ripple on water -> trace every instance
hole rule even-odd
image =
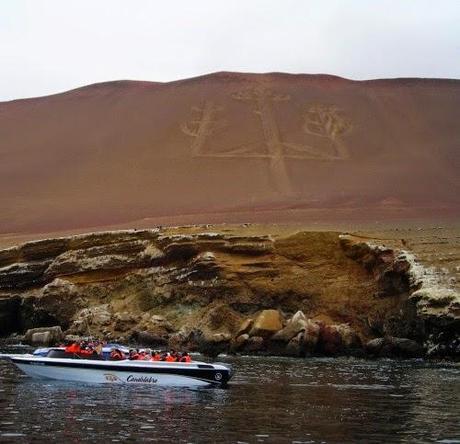
[[[117,387],[54,382],[44,383],[21,377],[9,364],[0,362],[0,409],[3,419],[0,423],[0,440],[14,439],[8,435],[20,434],[15,439],[67,441],[88,441],[103,440],[109,442],[154,440],[160,438],[165,441],[202,442],[228,441],[235,442],[371,442],[395,441],[459,443],[460,433],[457,416],[459,410],[460,368],[454,365],[437,365],[408,361],[364,361],[349,359],[319,359],[297,360],[282,358],[225,358],[233,364],[237,372],[228,390],[178,389],[145,386]]]
[[[27,435],[23,433],[17,433],[11,432],[9,433],[2,433],[1,432],[0,437],[5,438],[12,438],[23,437]]]

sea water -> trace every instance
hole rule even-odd
[[[219,442],[250,443],[342,443],[421,442],[460,443],[460,365],[452,363],[428,363],[424,361],[368,360],[340,358],[334,359],[317,358],[297,359],[262,357],[226,357],[218,360],[231,363],[236,373],[227,389],[211,388],[194,389],[162,388],[151,385],[97,385],[29,379],[9,363],[0,360],[0,442],[123,442],[172,442],[195,443]]]

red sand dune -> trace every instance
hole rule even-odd
[[[217,73],[192,79],[167,83],[120,81],[92,85],[52,96],[0,103],[0,233],[50,231],[128,223],[147,218],[152,221],[218,222],[244,220],[271,222],[293,220],[302,221],[317,217],[341,218],[345,215],[362,218],[459,216],[460,212],[460,80],[407,79],[356,81],[324,75],[253,74]]]

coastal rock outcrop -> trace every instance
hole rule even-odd
[[[327,324],[323,321],[308,319],[302,311],[297,311],[292,317],[283,323],[277,322],[278,331],[267,334],[266,330],[262,330],[266,335],[260,336],[260,330],[248,330],[248,326],[254,322],[249,318],[244,320],[232,341],[230,351],[237,352],[257,352],[263,354],[286,356],[299,356],[322,355],[332,356],[358,353],[362,346],[360,336],[347,324]],[[282,315],[273,313],[262,317],[274,316],[279,321]]]
[[[297,311],[294,315],[286,324],[284,328],[279,329],[271,338],[272,341],[288,342],[300,333],[305,331],[307,326],[307,319],[302,311]],[[280,322],[279,326],[283,325]]]
[[[411,254],[332,232],[300,232],[285,237],[243,233],[251,227],[244,226],[237,229],[189,226],[185,227],[93,233],[27,243],[0,251],[0,334],[21,333],[33,328],[59,326],[68,335],[104,337],[111,340],[127,340],[151,346],[181,348],[213,355],[224,352],[272,354],[291,356],[359,354],[366,350],[373,355],[419,355],[414,343],[430,356],[451,357],[459,354],[459,296],[453,289],[437,286],[428,271],[420,266]]]
[[[19,320],[19,313],[21,302],[21,298],[18,296],[4,296],[0,298],[0,335],[6,335],[19,330],[20,329]]]
[[[385,339],[377,339],[366,348],[374,354],[422,356],[426,350],[427,357],[460,357],[460,319],[460,293],[454,288],[448,288],[441,278],[439,271],[421,265],[410,251],[397,251],[377,245],[355,240],[349,236],[341,236],[341,245],[346,255],[364,266],[374,277],[379,289],[375,296],[385,298],[399,292],[403,297],[399,307],[399,312],[387,313],[383,316],[369,317],[369,324],[375,332],[385,335]],[[375,347],[382,342],[380,352],[375,353]]]
[[[366,344],[366,350],[369,355],[377,357],[390,357],[413,358],[422,357],[424,353],[423,347],[415,341],[405,338],[399,338],[388,336],[388,337],[373,339]]]
[[[390,297],[394,295],[407,293],[411,290],[415,290],[419,285],[418,281],[413,281],[410,274],[411,264],[407,257],[403,254],[399,254],[397,251],[377,245],[373,245],[363,241],[357,242],[347,236],[340,236],[341,245],[346,255],[359,263],[374,276],[374,278],[378,285],[378,290],[374,295],[378,297]]]
[[[283,327],[283,323],[282,316],[278,310],[269,309],[271,310],[263,310],[255,319],[249,334],[251,336],[269,337],[279,331]]]
[[[314,353],[317,347],[319,340],[321,329],[319,324],[308,319],[306,323],[306,328],[303,336],[304,348],[307,355]]]
[[[37,346],[38,345],[42,345],[47,346],[51,345],[56,344],[63,340],[64,336],[60,326],[54,326],[52,327],[47,327],[30,329],[25,333],[24,340],[28,344]]]

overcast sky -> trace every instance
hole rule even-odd
[[[91,83],[117,79],[132,79],[167,81],[218,71],[326,73],[357,79],[392,77],[437,77],[460,78],[460,0],[166,0],[81,0],[75,1],[53,0],[0,0],[0,101],[55,93]]]

